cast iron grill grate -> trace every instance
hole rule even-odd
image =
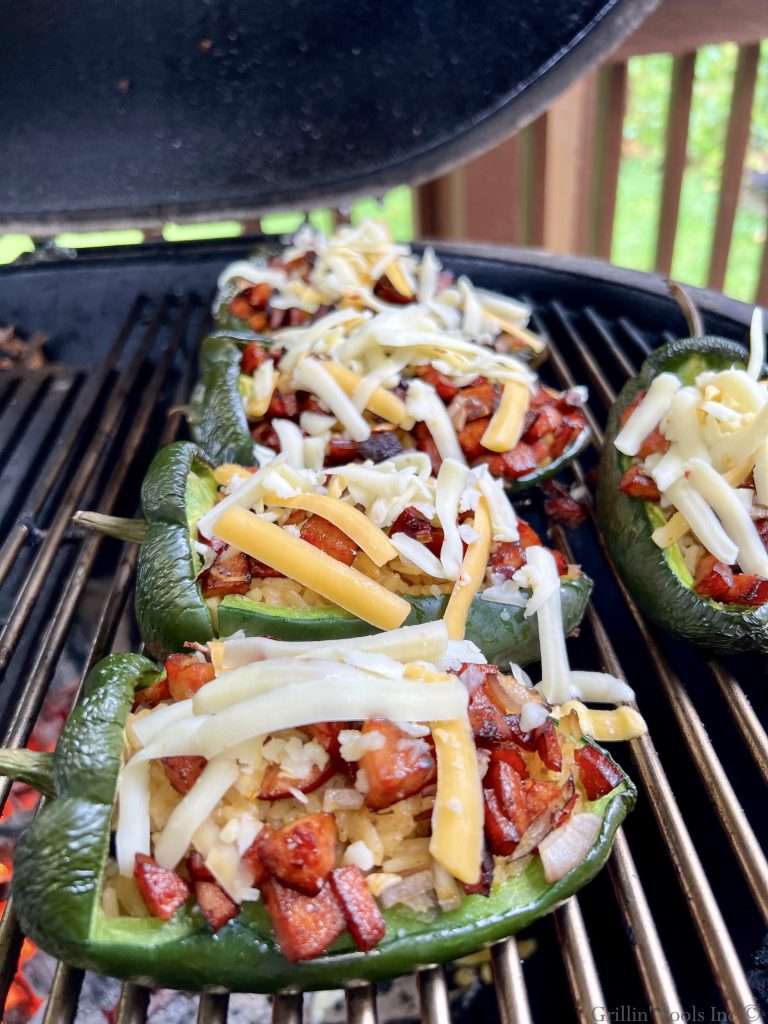
[[[550,1020],[707,1020],[758,1021],[766,982],[759,969],[768,913],[768,873],[764,803],[768,769],[763,658],[717,663],[649,627],[613,574],[592,517],[580,528],[566,532],[555,525],[551,536],[596,579],[596,596],[572,649],[572,663],[625,676],[634,687],[651,733],[617,750],[641,790],[638,808],[619,833],[608,869],[585,891],[524,934],[537,948],[522,964],[514,938],[490,948],[493,985],[458,991],[453,970],[434,967],[417,972],[416,983],[420,1018],[429,1024],[499,1018],[505,1024]],[[5,538],[0,554],[0,724],[2,745],[24,745],[46,695],[69,656],[79,671],[112,648],[134,644],[127,604],[137,551],[94,537],[82,537],[70,528],[71,512],[80,506],[125,514],[134,512],[138,482],[155,449],[181,431],[182,415],[176,406],[188,394],[196,346],[205,326],[205,305],[190,294],[134,300],[111,345],[91,366],[0,374],[0,527]],[[666,339],[670,323],[659,314],[654,321],[627,319],[583,281],[574,285],[571,269],[567,297],[561,305],[556,288],[535,289],[536,324],[553,346],[542,376],[556,386],[589,385],[591,424],[598,444],[610,402],[648,350]],[[43,1019],[47,1022],[76,1020],[83,972],[58,965]],[[22,942],[10,902],[0,925],[0,995],[6,997]],[[377,991],[361,984],[345,992],[347,1019],[353,1024],[377,1020]],[[122,1024],[146,1019],[150,992],[140,986],[124,985],[115,1015]],[[200,996],[196,1019],[207,1022],[227,1021],[230,997],[223,993]],[[300,1024],[303,997],[286,992],[273,1000],[273,1020]],[[595,454],[590,451],[571,472],[570,481],[591,488]],[[743,338],[746,323],[720,315],[718,329]],[[509,267],[506,290],[516,294],[530,286],[531,268],[522,288]],[[79,652],[64,647],[73,625],[82,635]],[[470,270],[482,284],[482,260]],[[0,800],[7,800],[9,786],[0,783]]]

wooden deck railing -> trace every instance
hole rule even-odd
[[[555,252],[587,254],[607,259],[611,256],[628,88],[627,60],[634,55],[662,52],[674,54],[667,116],[661,193],[656,228],[655,269],[668,275],[672,267],[687,156],[697,50],[708,43],[735,42],[739,47],[723,155],[716,217],[708,263],[707,285],[721,291],[724,286],[749,141],[761,40],[768,37],[768,0],[667,0],[603,67],[578,81],[544,114],[515,137],[455,171],[417,190],[418,234],[425,237],[479,240],[545,247]],[[768,240],[763,248],[755,301],[768,304]]]

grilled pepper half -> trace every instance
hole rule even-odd
[[[139,561],[134,604],[142,637],[149,653],[158,657],[180,648],[185,641],[205,642],[217,635],[228,636],[239,630],[253,636],[266,635],[281,639],[333,639],[371,634],[376,627],[334,605],[299,609],[260,603],[235,593],[220,600],[214,622],[197,577],[203,565],[195,547],[198,518],[214,504],[217,486],[210,468],[195,445],[188,442],[175,442],[160,450],[153,461],[142,486],[142,506],[147,526]],[[465,637],[478,645],[490,662],[526,664],[539,659],[539,642],[536,616],[525,617],[524,607],[486,600],[477,597],[471,602]],[[561,600],[566,636],[580,624],[592,590],[592,580],[584,574],[561,580]],[[412,609],[405,624],[415,624],[442,618],[448,599],[444,596],[408,596]],[[135,521],[118,521],[115,533],[127,540],[137,540]],[[85,521],[104,529],[98,516]]]
[[[554,884],[546,884],[540,859],[534,857],[520,873],[493,889],[489,896],[467,895],[456,909],[427,919],[401,906],[385,911],[386,934],[373,954],[358,952],[348,932],[340,937],[326,953],[313,960],[290,964],[280,953],[262,902],[250,902],[214,935],[200,909],[187,901],[168,921],[152,917],[107,916],[102,909],[102,894],[110,850],[110,829],[123,752],[124,727],[137,691],[160,681],[162,670],[142,656],[119,654],[104,659],[88,675],[81,700],[66,725],[53,756],[26,751],[0,751],[0,772],[29,783],[49,797],[16,848],[13,888],[15,905],[24,932],[49,953],[81,968],[152,985],[190,990],[224,988],[234,991],[273,991],[285,988],[333,988],[356,979],[379,980],[412,970],[418,964],[448,961],[515,932],[561,903],[592,878],[608,857],[615,832],[635,800],[635,789],[618,767],[590,743],[601,764],[609,768],[611,791],[585,804],[603,823],[584,860]]]
[[[250,427],[245,405],[252,385],[249,350],[268,351],[273,342],[267,335],[249,341],[240,334],[214,334],[205,339],[200,349],[198,379],[191,398],[189,420],[191,435],[214,465],[230,462],[252,464],[257,444],[279,451],[279,443],[271,425],[273,418],[299,419],[300,410],[293,395],[287,395],[290,406],[283,400],[270,402],[270,410]],[[467,418],[457,436],[469,463],[486,461],[493,474],[503,479],[510,494],[526,490],[555,476],[589,444],[590,432],[579,405],[582,400],[576,391],[559,397],[541,387],[540,394],[549,401],[526,429],[525,440],[509,452],[495,454],[480,444],[495,402],[491,385],[487,383],[464,388],[463,408],[456,410],[457,423]],[[367,459],[378,461],[402,450],[395,430],[372,433],[365,442],[330,441],[326,464]],[[423,422],[416,424],[413,436],[416,447],[428,452],[437,466],[440,460],[433,438]],[[450,400],[436,371],[430,371],[424,378],[446,402]],[[444,385],[450,388],[455,403],[458,390],[446,378]],[[528,413],[530,419],[538,414],[535,404]],[[308,410],[315,408],[310,398]]]
[[[601,462],[597,502],[599,519],[613,559],[626,585],[643,610],[662,626],[700,645],[730,653],[756,649],[768,651],[768,581],[719,562],[703,548],[689,551],[688,561],[678,541],[661,548],[652,538],[654,532],[675,527],[659,503],[661,495],[654,478],[656,460],[668,456],[669,442],[658,426],[647,436],[638,455],[632,458],[616,449],[614,442],[629,414],[660,374],[674,374],[685,388],[692,386],[701,373],[744,369],[745,349],[730,340],[714,337],[698,337],[675,341],[659,348],[645,361],[638,375],[626,383],[613,407],[608,420]],[[733,488],[750,486],[752,470],[747,460],[745,477],[738,464],[751,455],[747,450],[733,459],[733,469],[722,477]],[[720,402],[707,403],[703,411],[699,400],[700,420],[707,408],[720,417],[729,415]],[[768,520],[754,519],[763,543],[768,535]],[[703,471],[712,475],[709,465]],[[692,459],[690,466],[702,461]],[[666,434],[675,428],[666,426]]]

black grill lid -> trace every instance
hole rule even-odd
[[[657,0],[364,0],[134,0],[128,5],[111,0],[28,0],[23,4],[6,4],[0,39],[0,127],[3,155],[0,183],[0,228],[44,232],[75,225],[150,223],[176,217],[198,218],[214,212],[243,217],[277,207],[338,202],[360,192],[378,192],[396,183],[421,181],[492,144],[532,118],[576,77],[618,43],[656,4]]]

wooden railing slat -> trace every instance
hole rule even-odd
[[[754,303],[763,306],[768,306],[768,217],[766,217],[766,237],[763,245],[760,268]]]
[[[760,54],[760,44],[740,47],[733,88],[722,170],[716,224],[713,238],[708,277],[708,286],[721,291],[724,284],[731,244],[734,222],[739,199],[745,158],[750,135],[751,114]]]
[[[599,72],[596,111],[596,128],[595,165],[590,215],[591,225],[590,251],[602,259],[610,259],[611,253],[623,138],[623,125],[626,109],[628,71],[627,64],[623,62],[604,66]]]
[[[676,234],[681,193],[686,161],[688,131],[695,70],[696,51],[674,58],[666,131],[666,152],[658,226],[656,256],[656,270],[666,275],[670,274]]]

